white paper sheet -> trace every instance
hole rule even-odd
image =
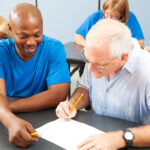
[[[90,136],[96,134],[103,133],[103,132],[95,128],[85,124],[71,119],[69,120],[61,119],[57,119],[57,120],[50,122],[36,129],[36,130],[41,136],[43,138],[60,146],[67,150],[76,150],[77,145],[85,139]]]

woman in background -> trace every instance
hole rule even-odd
[[[80,45],[85,46],[85,42],[86,36],[88,32],[94,24],[95,24],[100,20],[105,18],[109,18],[118,20],[127,25],[131,31],[132,35],[133,38],[137,39],[141,48],[145,47],[144,46],[144,36],[142,30],[138,21],[136,17],[133,13],[134,12],[129,11],[129,7],[128,2],[127,0],[106,0],[104,4],[103,5],[103,10],[101,10],[97,11],[88,17],[76,31],[76,33],[74,36],[75,43],[79,44]]]

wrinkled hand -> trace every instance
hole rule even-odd
[[[150,46],[148,46],[143,49],[146,50],[149,52],[150,52]]]
[[[13,118],[11,118],[11,120],[8,126],[9,136],[9,142],[16,145],[17,146],[22,147],[26,147],[32,143],[37,141],[40,136],[39,135],[31,136],[30,134],[34,132],[35,132],[35,131],[30,123],[19,118],[15,117]]]
[[[70,101],[66,101],[62,102],[58,105],[56,109],[56,113],[57,117],[62,118],[70,119],[71,118],[75,117],[75,116],[77,112],[76,108],[73,108],[75,109],[71,112],[73,113],[70,113],[70,109],[74,106],[73,105]]]
[[[119,132],[110,132],[102,134],[98,134],[98,135],[91,136],[86,139],[78,145],[78,149],[81,150],[116,150],[120,148],[125,147],[125,143],[122,137],[123,132],[121,131],[117,131]]]

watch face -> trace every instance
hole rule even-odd
[[[124,136],[127,140],[132,140],[133,138],[133,134],[131,132],[127,131]]]

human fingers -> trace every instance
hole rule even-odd
[[[36,132],[34,132],[29,135],[33,137],[39,138],[42,136]]]
[[[96,150],[94,149],[98,150],[100,149],[96,149],[95,144],[92,142],[88,142],[90,143],[86,143],[85,145],[81,145],[83,146],[78,149],[81,150]]]
[[[28,136],[32,137],[31,138],[31,142],[35,142],[38,141],[39,137],[40,139],[40,135],[38,133],[37,134],[35,130],[30,123],[27,122],[26,127],[27,133],[28,131]]]
[[[88,138],[84,140],[80,143],[79,144],[77,147],[79,150],[84,150],[88,144],[93,142],[93,138],[91,136],[89,137]],[[93,145],[94,147],[93,143],[92,146],[88,149],[92,148]]]
[[[100,149],[95,148],[97,147],[93,147],[89,150],[102,150]]]
[[[18,138],[16,138],[12,140],[9,140],[10,143],[15,145],[15,146],[24,148],[30,145],[31,143],[30,142],[26,142],[22,140],[22,137]]]
[[[77,112],[76,108],[74,108],[72,112],[71,111],[68,116],[69,120],[70,118],[74,118],[75,117]]]
[[[56,116],[59,118],[65,118],[66,114],[64,111],[65,110],[61,107],[63,107],[62,104],[64,102],[62,102],[57,106],[56,111]]]
[[[70,110],[69,112],[69,104],[66,100],[65,102],[61,102],[56,109],[56,113],[57,117],[62,118],[66,118],[69,114]]]
[[[9,139],[10,143],[11,143],[17,146],[22,147],[26,147],[31,144],[32,140],[31,142],[31,137],[28,137],[28,133],[27,132],[24,128],[21,130],[14,131],[14,133],[9,132]]]
[[[148,46],[143,49],[147,51],[150,52],[150,47]]]
[[[76,116],[77,110],[78,109],[74,108],[73,107],[73,105],[70,101],[66,102],[69,104],[67,104],[69,108],[69,110],[68,108],[66,113],[68,114],[66,115],[67,117],[65,118],[70,119]],[[73,109],[72,111],[72,107]],[[65,108],[65,107],[64,106],[64,108]]]

